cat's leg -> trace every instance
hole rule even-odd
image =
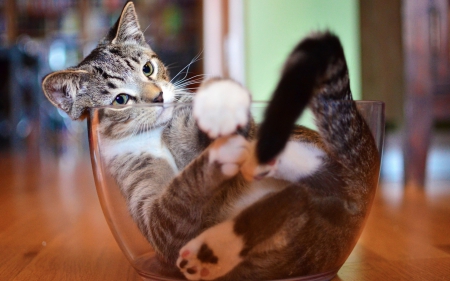
[[[187,244],[180,250],[177,265],[188,280],[212,280],[222,276],[229,272],[243,260],[240,254],[244,247],[244,242],[241,237],[237,236],[233,231],[234,221],[228,220],[208,229]]]
[[[144,233],[157,251],[170,263],[174,265],[178,257],[178,250],[202,231],[205,226],[204,218],[209,215],[204,213],[205,207],[216,194],[224,181],[229,180],[238,173],[243,162],[248,156],[249,152],[247,139],[239,135],[218,138],[200,155],[189,164],[164,187],[157,195],[148,196],[155,191],[144,187],[152,185],[142,185],[142,194],[136,198],[137,202],[143,202],[139,210],[134,216]]]
[[[200,88],[194,98],[193,110],[193,114],[196,119],[201,130],[208,134],[212,138],[229,135],[237,131],[238,127],[243,127],[247,125],[249,121],[249,110],[251,99],[249,92],[235,81],[226,79],[217,79],[207,80]]]
[[[246,208],[233,219],[221,223],[206,230],[181,248],[177,262],[178,267],[188,280],[212,280],[230,274],[235,278],[225,280],[236,280],[245,279],[253,275],[242,272],[242,265],[251,271],[261,272],[261,266],[274,267],[283,261],[271,257],[275,253],[283,253],[289,245],[292,235],[299,232],[304,226],[309,217],[304,215],[308,207],[308,196],[303,185],[295,184],[289,186],[282,190],[268,195]],[[255,258],[260,260],[262,256],[265,260],[263,264],[256,262],[257,266],[252,267]],[[239,270],[235,271],[238,266]]]

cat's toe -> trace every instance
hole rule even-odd
[[[188,280],[212,280],[223,276],[229,272],[243,260],[240,254],[243,248],[243,243],[242,238],[236,235],[233,230],[233,221],[226,221],[207,230],[188,243],[180,250],[177,265],[180,270]]]
[[[223,137],[215,140],[210,149],[209,156],[209,160],[211,163],[216,162],[221,164],[221,169],[223,174],[227,176],[232,176],[236,175],[239,171],[240,167],[249,156],[250,150],[249,144],[247,140],[243,137],[239,135],[235,135],[230,137]]]
[[[187,245],[180,250],[180,255],[177,261],[177,265],[180,270],[188,280],[212,280],[211,275],[210,264],[200,258],[202,255],[202,247],[204,248],[205,244],[198,250],[194,245]]]

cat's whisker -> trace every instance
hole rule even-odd
[[[193,91],[182,91],[184,92],[175,93],[175,96],[180,96],[178,97],[185,96],[193,96],[195,92]]]
[[[149,131],[148,124],[149,121],[153,120],[153,114],[149,114],[151,115],[146,117],[148,118],[141,118],[140,122],[141,126],[141,132],[139,133],[144,133],[148,131]]]
[[[174,92],[189,92],[188,88],[184,87],[176,87],[174,90]]]
[[[170,69],[178,64],[174,63],[176,62],[165,65],[166,69],[170,70]]]
[[[182,79],[174,82],[173,85],[180,86],[178,85],[183,85],[184,83],[196,81],[194,82],[202,82],[206,78],[210,77],[210,75],[204,74],[199,74],[188,78]]]
[[[187,78],[185,78],[181,79],[173,83],[175,84],[181,81],[185,81],[196,78],[209,76],[211,75],[205,74],[198,74],[191,77]]]
[[[180,87],[179,90],[185,90],[196,89],[199,87],[188,85],[185,86],[192,86],[190,87]]]
[[[189,92],[190,91],[193,89],[199,89],[197,88],[199,87],[195,86],[188,85],[188,87],[181,87],[176,90],[181,91],[185,91]]]
[[[135,121],[133,125],[134,125],[133,128],[132,132],[129,137],[134,137],[136,134],[137,129],[138,131],[139,122],[137,122]]]
[[[146,125],[146,131],[150,131],[151,129],[151,124],[149,120],[147,120]]]
[[[184,88],[185,86],[189,86],[191,85],[200,83],[203,80],[199,80],[195,81],[185,82],[186,83],[176,85],[177,88]]]
[[[133,137],[140,134],[142,130],[142,121],[141,121],[145,115],[146,114],[139,114],[139,116],[136,121],[136,125],[134,126],[133,131],[130,136],[131,137]],[[145,122],[145,119],[144,120]]]
[[[133,129],[132,133],[128,136],[128,138],[132,138],[136,136],[137,135],[137,131],[139,126],[139,124],[136,124],[133,128]]]
[[[175,93],[190,94],[197,92],[198,87],[190,87],[192,88],[187,87],[189,88],[184,88],[178,89],[174,91]]]
[[[202,82],[204,80],[196,80],[192,81],[186,82],[182,84],[176,85],[177,88],[183,88],[187,86],[198,84]]]
[[[201,52],[193,58],[190,63],[183,68],[180,72],[173,77],[170,81],[172,83],[173,80],[185,71],[185,75],[181,80],[185,79],[189,71],[191,65],[196,62],[200,60],[200,55],[201,57],[202,52]]]
[[[183,91],[184,92],[179,92],[175,94],[178,96],[189,96],[193,95],[193,92]]]
[[[145,120],[141,123],[140,128],[139,134],[145,133],[147,130],[146,131],[146,126],[145,122],[146,124]]]
[[[180,92],[175,92],[175,96],[181,97],[182,96],[192,96],[193,94],[192,92],[186,91],[178,91]]]
[[[150,23],[142,32],[142,33],[146,34],[145,33],[147,30],[151,25]]]
[[[189,92],[194,91],[194,92],[199,88],[198,83],[190,83],[186,84],[182,86],[177,86],[175,89],[175,91],[185,91]]]

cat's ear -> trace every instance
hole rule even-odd
[[[128,1],[125,5],[119,18],[114,26],[110,30],[106,37],[104,38],[103,43],[110,43],[114,44],[121,43],[130,43],[148,46],[146,42],[142,31],[141,31],[137,15],[135,9],[135,7],[132,1]]]
[[[89,73],[82,70],[65,70],[51,73],[44,77],[42,84],[42,88],[47,99],[54,105],[64,111],[73,119],[79,119],[89,105],[84,104],[79,94],[86,91],[86,85],[89,78]]]

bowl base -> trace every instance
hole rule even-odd
[[[286,279],[268,280],[271,281],[328,281],[334,278],[337,274],[338,270],[333,270],[335,271],[331,271],[323,273],[313,275],[305,276],[301,276],[293,278]],[[154,277],[141,276],[142,280],[147,281],[182,281],[186,279],[177,279]]]
[[[179,270],[177,268],[173,268],[164,263],[159,259],[156,256],[154,252],[143,255],[136,259],[133,265],[139,275],[141,276],[142,280],[149,281],[181,281],[186,280]],[[328,281],[337,275],[339,268],[337,269],[321,273],[311,275],[294,277],[290,278],[283,279],[269,280],[267,281]]]

